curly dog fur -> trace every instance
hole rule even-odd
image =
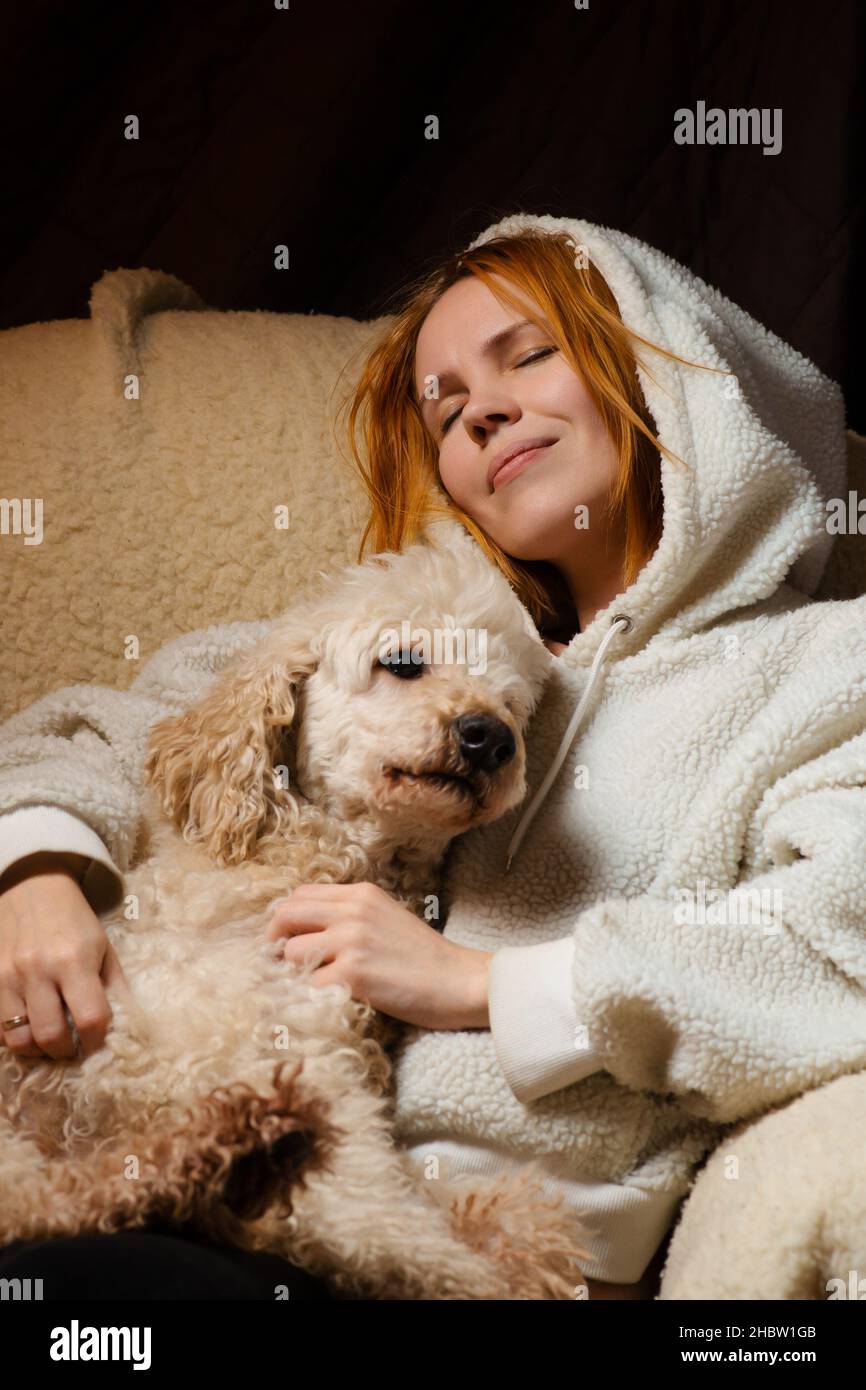
[[[486,1299],[571,1298],[580,1279],[581,1227],[560,1198],[546,1198],[532,1163],[513,1176],[427,1182],[390,1137],[388,1046],[400,1029],[340,986],[313,986],[314,954],[298,969],[263,934],[277,901],[303,882],[371,882],[422,917],[452,838],[517,806],[526,792],[523,734],[550,667],[542,643],[506,581],[456,522],[431,526],[426,543],[372,557],[303,595],[254,649],[233,660],[199,701],[154,725],[145,762],[141,832],[124,902],[104,923],[130,985],[112,988],[113,1021],[101,1050],[65,1061],[1,1056],[0,1069],[0,1241],[188,1222],[215,1239],[277,1253],[323,1278],[343,1297]],[[403,652],[382,658],[384,636],[408,620],[414,635],[482,634],[484,658],[430,659],[416,669]],[[496,732],[491,749],[477,756],[478,728]]]

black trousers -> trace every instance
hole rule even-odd
[[[0,1250],[0,1279],[42,1279],[42,1300],[275,1300],[328,1299],[336,1297],[324,1282],[275,1255],[210,1244],[191,1232],[150,1230],[75,1236],[33,1241],[16,1241]]]

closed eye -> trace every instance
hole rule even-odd
[[[540,360],[557,351],[557,347],[553,346],[537,350],[519,362],[515,364],[515,367],[522,367]],[[454,411],[445,421],[441,427],[441,432],[444,437],[453,422],[459,415],[461,408]]]
[[[424,672],[424,664],[412,660],[411,653],[403,652],[393,658],[380,658],[377,664],[394,676],[403,680],[413,680],[419,678]]]

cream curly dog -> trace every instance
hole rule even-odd
[[[142,828],[123,906],[105,920],[131,988],[112,992],[113,1019],[104,1048],[66,1061],[19,1058],[4,1051],[0,1063],[0,1240],[188,1223],[219,1240],[278,1253],[325,1278],[345,1297],[526,1299],[570,1297],[580,1275],[580,1226],[558,1199],[544,1199],[530,1164],[515,1178],[425,1183],[389,1137],[387,1048],[400,1029],[339,985],[311,985],[314,958],[297,967],[265,935],[276,901],[304,882],[371,882],[423,918],[452,838],[515,807],[526,793],[523,733],[549,670],[549,655],[507,582],[457,522],[432,525],[427,541],[350,566],[299,600],[255,647],[235,659],[198,702],[152,727],[144,771]],[[421,662],[402,644],[407,629]]]

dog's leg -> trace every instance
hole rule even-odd
[[[292,1189],[314,1171],[327,1166],[327,1157],[337,1135],[322,1101],[305,1099],[296,1090],[298,1067],[282,1061],[274,1068],[273,1095],[261,1095],[244,1082],[216,1089],[182,1115],[156,1112],[138,1134],[131,1130],[121,1146],[116,1142],[77,1158],[43,1158],[35,1144],[18,1134],[8,1120],[0,1120],[0,1245],[16,1240],[141,1228],[155,1222],[165,1226],[191,1224],[230,1241],[238,1237],[243,1224],[273,1206],[289,1215],[292,1209]]]
[[[311,1084],[331,1099],[346,1132],[333,1149],[324,1172],[315,1172],[296,1193],[289,1219],[272,1209],[243,1230],[246,1248],[271,1250],[330,1283],[341,1296],[351,1298],[463,1300],[572,1300],[581,1281],[582,1229],[574,1212],[544,1194],[528,1172],[491,1179],[426,1180],[420,1167],[392,1142],[386,1097],[358,1087],[358,1056],[343,1048],[335,1054],[307,1059]]]
[[[580,1262],[590,1257],[583,1243],[588,1234],[580,1215],[566,1203],[561,1193],[548,1198],[542,1188],[543,1172],[530,1161],[514,1172],[485,1177],[471,1176],[428,1185],[432,1197],[449,1210],[453,1234],[477,1252],[486,1254],[501,1272],[511,1300],[577,1299],[580,1286],[586,1282]]]

